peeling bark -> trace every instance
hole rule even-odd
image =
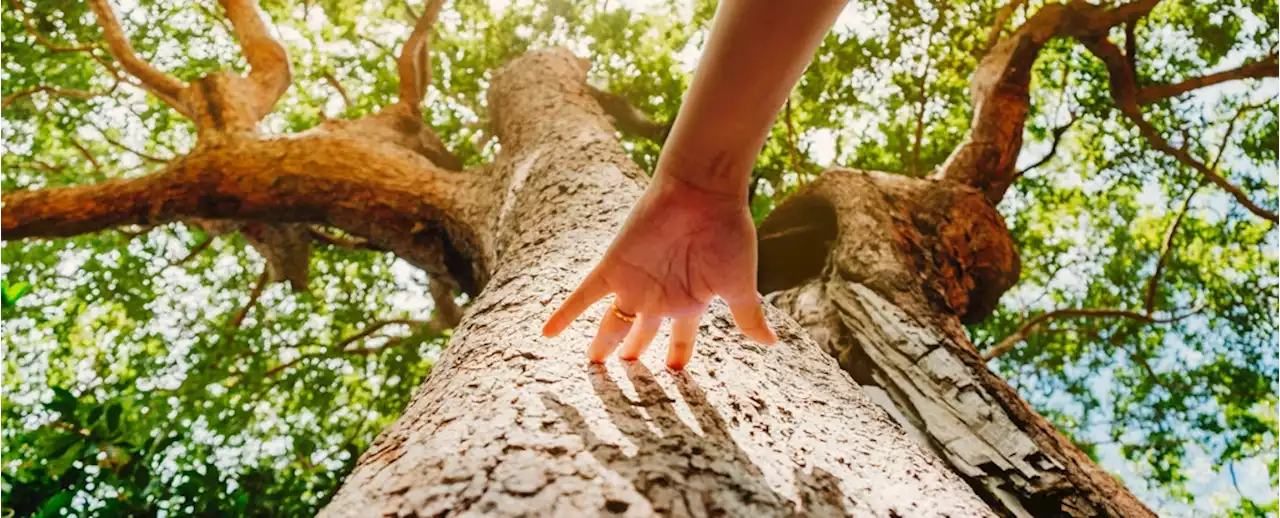
[[[869,396],[888,411],[916,441],[939,455],[993,508],[1006,516],[1153,516],[1151,511],[1037,414],[1013,389],[990,370],[966,337],[961,322],[983,318],[1018,277],[1018,258],[1003,220],[979,191],[954,183],[848,171],[829,171],[779,207],[761,226],[761,285],[778,291],[768,298],[795,318],[826,351],[836,357]],[[809,221],[809,228],[823,228],[824,245],[797,249],[790,233],[796,221]],[[805,271],[776,277],[784,262],[808,265]]]
[[[503,152],[491,170],[499,186],[490,196],[497,210],[491,212],[492,280],[469,309],[444,355],[400,419],[372,445],[322,515],[649,516],[832,516],[979,516],[991,513],[969,489],[932,456],[922,453],[795,325],[769,310],[782,340],[775,348],[752,344],[734,329],[726,307],[715,303],[699,334],[703,344],[688,373],[650,372],[646,365],[661,365],[660,351],[652,351],[639,362],[590,368],[581,357],[594,322],[580,322],[555,340],[540,337],[539,324],[604,250],[646,182],[642,172],[626,157],[597,103],[588,95],[580,62],[565,50],[530,53],[496,73],[489,100]]]

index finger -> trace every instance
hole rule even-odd
[[[578,287],[551,316],[544,325],[542,332],[544,337],[553,337],[557,336],[593,304],[610,293],[608,286],[594,269],[582,282]]]

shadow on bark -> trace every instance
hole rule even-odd
[[[630,455],[617,445],[601,440],[581,413],[574,407],[561,402],[551,392],[540,395],[547,407],[559,415],[572,431],[583,439],[588,452],[599,462],[631,483],[637,492],[646,496],[653,512],[667,516],[846,516],[845,499],[836,477],[818,467],[808,474],[799,466],[794,473],[795,487],[802,488],[798,505],[793,498],[775,491],[769,484],[763,472],[737,444],[721,416],[708,402],[704,392],[694,379],[683,372],[671,374],[681,395],[701,430],[695,429],[679,416],[675,398],[665,392],[649,369],[640,362],[625,362],[625,371],[638,396],[638,400],[628,396],[601,365],[590,365],[588,376],[611,421],[637,450]],[[620,515],[638,512],[633,502],[609,499],[604,510]]]

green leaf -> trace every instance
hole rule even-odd
[[[109,432],[114,433],[118,431],[120,427],[123,408],[119,402],[111,402],[107,408],[106,413],[106,421]]]
[[[78,405],[78,399],[69,391],[62,387],[52,387],[53,397],[47,407],[51,410],[59,413],[64,421],[74,423],[75,411]]]
[[[60,516],[58,512],[71,503],[75,495],[75,491],[68,489],[59,492],[50,498],[40,507],[38,515],[42,518]]]
[[[29,292],[32,286],[24,282],[19,282],[10,284],[5,280],[0,280],[0,302],[2,302],[4,308],[14,307],[17,301]]]

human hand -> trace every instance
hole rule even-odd
[[[760,343],[772,344],[778,339],[768,325],[756,290],[757,250],[755,229],[744,199],[701,189],[671,175],[657,175],[598,265],[547,321],[542,331],[547,338],[556,336],[593,304],[610,293],[617,294],[612,307],[607,309],[587,354],[592,363],[602,362],[624,341],[618,356],[625,360],[637,360],[657,334],[665,317],[673,319],[667,365],[673,369],[682,369],[691,359],[700,319],[714,295],[727,301],[736,323],[746,336]]]

